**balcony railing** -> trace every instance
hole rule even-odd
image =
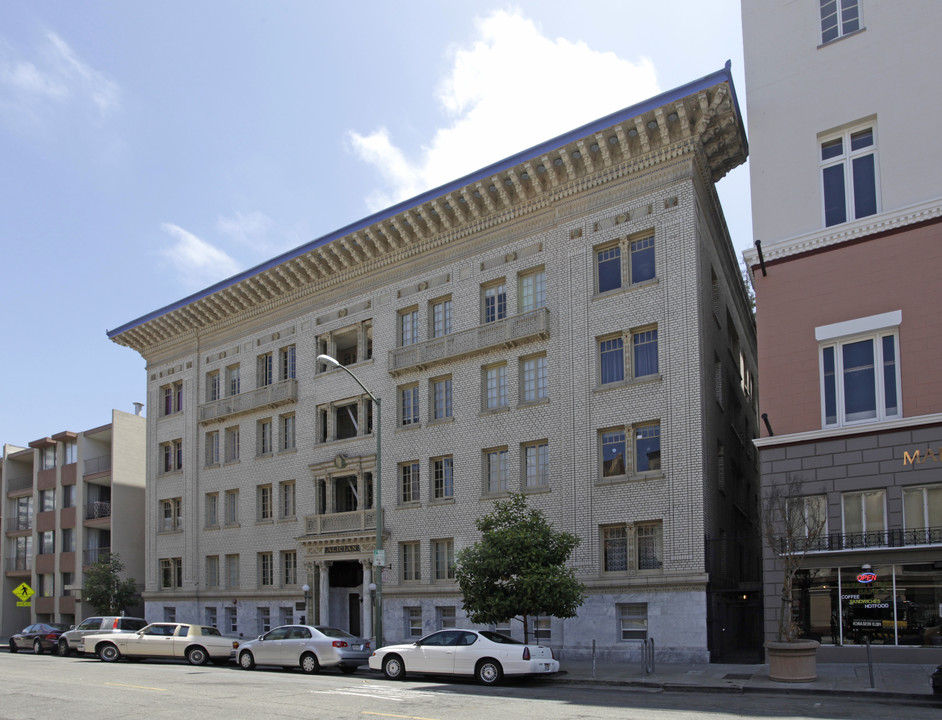
[[[107,518],[111,517],[111,502],[105,501],[95,501],[87,503],[85,519],[90,519]]]
[[[496,346],[512,346],[549,336],[549,311],[545,308],[536,310],[477,327],[470,330],[455,333],[416,344],[395,348],[389,351],[389,371],[394,374],[413,369],[423,369],[432,365],[485,351]]]
[[[102,547],[100,548],[88,548],[83,551],[83,565],[91,565],[106,557],[110,554],[110,547]]]
[[[7,526],[7,531],[10,532],[26,531],[31,530],[33,526],[31,517],[16,516],[9,519]]]
[[[316,535],[349,532],[359,532],[376,529],[376,513],[374,509],[367,510],[309,516],[305,517],[306,531],[307,535]]]
[[[23,477],[10,478],[7,485],[7,492],[16,492],[31,488],[33,484],[33,477],[28,475]]]
[[[6,564],[6,571],[28,571],[32,570],[32,556],[15,556],[7,559]]]
[[[104,455],[96,457],[85,459],[84,464],[84,475],[88,475],[105,472],[111,469],[111,455]]]
[[[206,422],[217,420],[234,415],[253,411],[262,407],[274,407],[297,400],[297,379],[288,379],[250,391],[203,404],[199,408],[199,422]]]
[[[938,528],[896,529],[844,534],[834,533],[811,540],[804,538],[792,539],[790,546],[786,537],[777,537],[777,546],[780,554],[787,554],[791,552],[829,552],[879,548],[899,548],[937,544],[942,544],[942,527]]]

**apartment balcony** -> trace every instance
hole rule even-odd
[[[8,518],[6,529],[7,533],[14,533],[18,532],[31,531],[33,527],[32,517],[15,517]]]
[[[90,520],[95,519],[110,518],[112,509],[110,501],[95,501],[87,503],[86,508],[85,519]]]
[[[361,533],[367,531],[376,531],[376,513],[375,509],[317,515],[305,517],[306,535],[319,535],[343,533]]]
[[[454,333],[416,344],[395,348],[389,351],[389,372],[395,375],[409,370],[424,369],[437,364],[484,352],[495,347],[512,347],[539,339],[549,338],[549,311],[545,308],[532,311],[476,327],[470,330]]]
[[[94,564],[100,560],[110,555],[110,547],[102,547],[100,548],[88,548],[83,551],[83,565],[87,566]]]
[[[793,539],[790,546],[787,537],[777,537],[776,548],[779,554],[787,554],[792,551],[797,552],[841,552],[879,548],[891,548],[895,549],[931,545],[942,545],[942,526],[937,528],[897,529],[844,534],[834,533],[811,540],[804,538]]]
[[[104,455],[99,457],[89,458],[84,460],[83,475],[91,475],[109,471],[111,468],[111,455]]]
[[[203,423],[221,419],[267,407],[273,408],[287,403],[296,402],[297,398],[297,379],[287,379],[276,383],[240,394],[209,402],[199,406],[199,422]]]
[[[33,488],[33,477],[28,475],[26,476],[18,477],[9,479],[7,485],[7,493],[14,493]]]
[[[5,570],[8,572],[31,572],[33,565],[33,556],[16,556],[14,557],[7,558],[5,565]]]

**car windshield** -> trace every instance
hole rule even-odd
[[[317,630],[324,635],[332,638],[355,639],[355,636],[336,628],[323,626],[317,626],[316,629]]]
[[[481,631],[480,634],[487,639],[495,643],[504,644],[523,644],[523,643],[507,636],[493,631]]]

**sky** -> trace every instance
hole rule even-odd
[[[83,0],[1,0],[0,5],[0,301],[0,442],[21,446],[65,430],[81,432],[110,422],[112,408],[133,413],[133,402],[145,400],[146,364],[136,352],[108,341],[105,332],[375,212],[608,114],[721,69],[730,60],[741,111],[746,112],[739,0],[677,0],[667,7],[644,0],[532,0],[465,3],[424,0],[333,2],[318,0]],[[719,182],[718,189],[737,256],[752,243],[747,163]]]

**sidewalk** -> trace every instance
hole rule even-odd
[[[726,692],[736,693],[761,692],[861,695],[935,701],[942,707],[942,695],[934,695],[929,680],[937,665],[874,663],[872,689],[868,664],[844,663],[817,663],[817,681],[805,683],[786,683],[769,680],[768,664],[656,664],[652,674],[644,674],[640,663],[614,665],[597,661],[594,671],[591,660],[565,660],[561,661],[561,671],[553,680],[562,683],[611,685],[677,691]]]

